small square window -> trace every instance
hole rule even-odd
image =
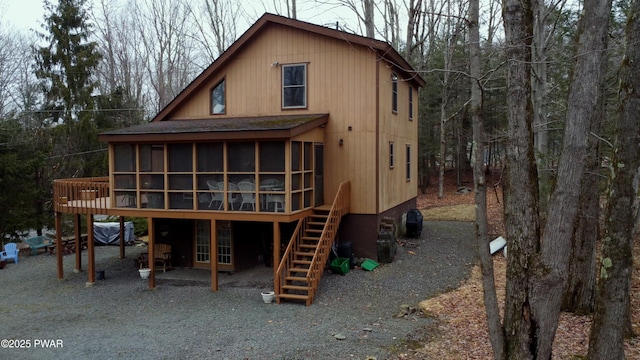
[[[225,80],[223,80],[215,86],[211,92],[211,114],[225,114],[226,110],[225,82]]]
[[[282,108],[307,108],[307,95],[306,91],[307,87],[306,80],[306,64],[299,64],[295,65],[282,65]]]

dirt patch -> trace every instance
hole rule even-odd
[[[476,265],[469,280],[453,291],[426,300],[420,303],[422,310],[436,321],[429,330],[434,334],[425,338],[423,347],[415,349],[407,348],[396,358],[405,360],[430,359],[489,359],[493,357],[488,338],[485,310],[483,304],[483,289],[480,268]],[[437,179],[431,179],[432,187],[427,188],[427,194],[419,194],[418,205],[427,220],[459,221],[475,221],[474,193],[458,194],[454,176],[448,174],[445,181],[443,196],[439,198],[437,188]],[[554,348],[553,359],[566,359],[581,358],[586,356],[591,317],[562,313],[560,317]],[[489,186],[487,193],[487,209],[489,229],[489,237],[505,235],[504,226],[503,205],[501,188]],[[640,332],[640,264],[640,241],[636,241],[634,252],[635,264],[631,293],[632,325],[635,332]],[[500,309],[503,313],[506,279],[506,259],[498,252],[494,257],[495,282],[498,293]],[[627,358],[640,359],[640,336],[625,340],[625,352]],[[468,174],[464,186],[472,186]],[[488,178],[487,184],[495,184],[499,182]]]
[[[470,205],[463,204],[459,205],[453,205],[427,209],[421,210],[425,221],[469,221],[467,222],[475,221],[475,205]]]

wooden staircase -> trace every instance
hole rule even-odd
[[[316,207],[311,215],[306,218],[300,220],[289,243],[276,272],[275,285],[277,302],[280,303],[284,300],[304,301],[308,307],[312,303],[321,277],[330,254],[332,245],[335,239],[341,218],[349,212],[350,182],[344,182],[340,186],[332,205]]]

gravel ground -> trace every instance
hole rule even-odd
[[[127,259],[117,259],[118,247],[96,247],[96,269],[105,269],[106,279],[86,288],[86,272],[74,273],[75,258],[71,255],[64,256],[65,281],[56,280],[56,257],[44,254],[20,256],[20,264],[9,263],[0,273],[0,339],[11,339],[10,345],[23,345],[29,348],[8,348],[4,340],[0,349],[0,358],[7,359],[373,359],[392,359],[413,343],[427,336],[428,331],[421,331],[431,323],[430,319],[417,316],[395,317],[403,304],[412,305],[441,292],[454,288],[468,276],[475,259],[472,223],[448,222],[425,222],[421,239],[401,239],[394,263],[382,265],[370,272],[356,268],[343,276],[326,271],[313,304],[309,308],[299,303],[265,304],[260,297],[261,285],[252,273],[220,274],[220,290],[214,293],[209,290],[210,283],[158,279],[156,290],[148,290],[133,266],[133,257],[145,248],[127,247]],[[39,340],[52,340],[57,347],[47,347]],[[82,266],[86,267],[86,250]]]

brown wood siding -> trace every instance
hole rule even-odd
[[[409,120],[409,103],[408,88],[412,84],[398,74],[398,110],[394,113],[392,109],[392,86],[391,75],[394,70],[386,66],[380,66],[380,97],[379,101],[380,113],[380,137],[378,154],[380,159],[379,174],[380,186],[379,190],[380,204],[379,212],[383,212],[417,196],[418,173],[417,148],[418,121],[417,96],[418,92],[414,85],[413,94],[413,119]],[[409,181],[406,180],[406,145],[411,146],[411,176]],[[394,142],[394,168],[389,167],[389,142]]]
[[[352,180],[352,213],[376,213],[375,184],[376,144],[375,125],[376,67],[377,55],[370,49],[314,34],[277,26],[270,26],[253,40],[250,45],[237,53],[233,61],[214,78],[172,115],[172,119],[186,119],[304,113],[330,113],[329,121],[325,129],[325,203],[331,202],[340,183],[346,180]],[[276,62],[283,64],[306,63],[308,78],[307,109],[281,110],[281,66],[271,66]],[[226,82],[226,115],[210,115],[210,91],[223,77]],[[343,139],[343,145],[339,146],[339,139]]]

